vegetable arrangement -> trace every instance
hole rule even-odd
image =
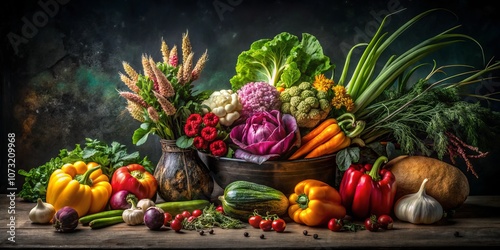
[[[457,75],[472,74],[456,84],[442,84],[445,80],[429,84],[431,76],[445,68],[434,68],[428,77],[407,88],[408,78],[422,65],[413,65],[431,53],[463,39],[475,41],[468,36],[451,33],[452,28],[425,40],[401,55],[390,57],[378,73],[376,66],[383,53],[393,41],[419,20],[437,10],[430,10],[413,18],[390,35],[382,32],[387,16],[370,42],[354,46],[348,56],[344,70],[337,84],[323,74],[334,69],[316,37],[304,32],[301,39],[285,31],[271,39],[257,40],[237,58],[236,74],[230,81],[232,89],[193,94],[191,83],[198,78],[207,58],[205,52],[193,68],[193,55],[187,33],[183,37],[183,62],[179,65],[176,46],[170,50],[162,41],[163,62],[155,62],[149,57],[143,56],[144,75],[139,74],[127,64],[123,64],[126,74],[120,77],[132,92],[119,92],[127,101],[127,109],[134,118],[142,123],[133,136],[133,142],[138,145],[144,143],[150,134],[158,134],[161,138],[176,139],[177,146],[209,152],[216,157],[234,157],[258,164],[268,161],[309,159],[336,154],[337,164],[344,171],[339,189],[316,179],[305,179],[296,184],[293,194],[286,194],[269,186],[238,180],[225,187],[218,205],[205,200],[174,201],[155,203],[158,182],[152,174],[153,168],[147,158],[140,159],[138,153],[128,154],[123,145],[114,142],[109,146],[96,140],[87,139],[83,150],[78,144],[73,151],[61,150],[59,155],[40,167],[27,172],[19,172],[27,178],[20,196],[27,200],[37,200],[37,205],[29,214],[33,223],[52,222],[58,231],[71,233],[80,223],[95,230],[122,223],[132,226],[143,225],[152,231],[170,227],[170,231],[197,230],[202,236],[207,228],[212,235],[214,227],[229,229],[244,228],[247,224],[263,231],[285,232],[287,224],[285,216],[295,223],[311,227],[324,227],[334,232],[366,230],[371,232],[394,229],[392,214],[399,220],[419,224],[432,224],[442,219],[444,210],[458,208],[465,200],[469,191],[467,179],[460,170],[430,157],[418,156],[396,158],[389,162],[387,156],[380,156],[373,164],[359,162],[359,149],[355,150],[354,143],[362,146],[385,136],[401,145],[403,151],[431,153],[421,138],[432,140],[439,157],[447,150],[452,157],[458,155],[467,160],[463,148],[469,146],[454,134],[462,127],[478,132],[462,122],[452,126],[456,113],[439,118],[427,118],[442,113],[454,103],[450,112],[461,110],[478,111],[476,115],[467,115],[466,123],[491,113],[476,106],[464,104],[457,98],[457,88],[476,81],[483,74],[500,68],[500,63],[494,63],[482,70]],[[353,50],[362,46],[366,47],[349,81],[347,74]],[[487,154],[475,149],[478,158]],[[465,136],[475,141],[476,134]],[[425,184],[434,186],[426,191]],[[353,219],[364,223],[356,225]]]

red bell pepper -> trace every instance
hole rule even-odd
[[[124,166],[117,169],[113,174],[111,182],[112,188],[112,194],[113,194],[121,190],[125,190],[135,195],[138,200],[143,199],[152,199],[156,193],[158,186],[156,178],[141,165],[139,164],[129,164],[131,165]]]
[[[339,192],[341,196],[342,204],[352,216],[362,219],[367,218],[372,215],[377,215],[390,214],[394,203],[394,199],[397,187],[396,183],[396,179],[392,172],[386,169],[380,169],[380,166],[388,160],[386,156],[382,156],[377,159],[373,165],[369,164],[353,164],[345,171],[339,188]]]

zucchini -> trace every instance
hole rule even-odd
[[[155,204],[155,206],[160,208],[165,212],[167,212],[174,216],[181,213],[186,210],[191,212],[197,209],[201,209],[202,210],[206,207],[210,205],[210,201],[201,199],[197,199],[195,200],[179,201],[175,201],[159,203]]]
[[[98,229],[121,223],[125,222],[124,221],[121,215],[120,216],[116,216],[101,218],[95,219],[91,221],[90,221],[89,225],[91,229]]]
[[[92,221],[96,219],[109,218],[109,217],[122,216],[122,214],[124,210],[116,209],[118,210],[109,210],[96,213],[84,216],[79,219],[79,221],[83,226],[87,225]]]
[[[224,195],[218,197],[222,204],[224,211],[228,216],[240,219],[241,220],[247,221],[249,217],[253,215],[256,210],[260,215],[273,214],[281,216],[287,212],[289,204],[288,198],[280,191],[265,185],[255,183],[247,181],[234,181],[224,188]]]

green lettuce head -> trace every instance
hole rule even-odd
[[[326,72],[334,68],[330,63],[330,59],[323,54],[323,50],[318,40],[312,35],[305,33],[302,34],[302,39],[300,42],[298,37],[286,32],[277,35],[272,39],[264,39],[258,40],[252,43],[249,50],[242,52],[238,57],[236,68],[236,75],[231,78],[230,82],[233,90],[238,90],[244,85],[249,82],[266,82],[273,86],[287,88],[305,81],[310,82],[314,81],[315,76]]]

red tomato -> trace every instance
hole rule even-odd
[[[175,231],[178,232],[182,229],[182,220],[174,219],[173,219],[170,224],[170,228]]]
[[[175,219],[176,219],[182,222],[185,217],[181,214],[177,214],[175,217]]]
[[[267,219],[263,219],[259,224],[260,229],[262,229],[264,231],[268,231],[272,230],[272,220]]]
[[[224,213],[224,211],[223,206],[220,205],[216,207],[216,211],[221,212],[219,213]]]
[[[203,214],[203,211],[201,209],[197,209],[193,211],[191,215],[197,217],[198,217]]]
[[[192,214],[188,211],[186,210],[181,213],[184,218],[189,218],[191,215]]]
[[[342,219],[332,218],[328,223],[328,229],[332,231],[337,232],[341,231],[343,228],[343,221]]]
[[[172,219],[172,215],[170,213],[166,212],[164,214],[164,225],[167,226],[168,226],[170,222]]]
[[[188,222],[192,222],[193,220],[197,218],[197,217],[191,215],[191,217],[190,215],[187,219]]]
[[[393,229],[393,218],[388,215],[382,215],[378,217],[377,221],[381,228],[386,230],[391,229]]]
[[[255,228],[260,228],[260,222],[262,221],[262,217],[259,215],[253,215],[255,216],[251,216],[248,221],[251,226]]]
[[[284,232],[286,227],[286,223],[283,219],[279,218],[274,220],[273,219],[272,225],[272,229],[277,232]]]
[[[374,216],[368,217],[370,218],[365,219],[364,224],[365,228],[370,231],[373,232],[378,230],[380,226],[377,221],[376,217]]]

